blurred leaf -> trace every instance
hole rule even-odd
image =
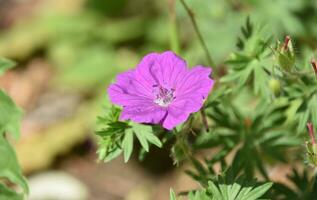
[[[0,178],[8,180],[12,183],[22,188],[23,189],[23,193],[28,194],[29,190],[26,180],[23,176],[14,150],[8,141],[6,137],[7,133],[11,134],[17,139],[20,134],[20,124],[21,112],[9,96],[8,96],[0,89],[0,156]],[[23,195],[19,194],[12,190],[8,188],[0,182],[0,199],[23,199]],[[9,60],[5,59],[0,59],[0,75],[10,68],[16,64]]]
[[[170,191],[170,200],[177,200],[176,197],[176,196],[173,190],[171,188]]]
[[[251,23],[248,17],[245,24],[242,28],[242,36],[238,40],[238,47],[241,49],[237,52],[232,54],[227,62],[231,67],[228,74],[221,78],[222,83],[237,83],[236,87],[241,88],[251,83],[253,90],[255,94],[260,94],[265,97],[269,97],[269,90],[267,86],[268,84],[271,69],[268,67],[273,64],[271,56],[271,51],[269,47],[270,40],[271,40],[270,36],[265,35],[265,37],[262,36],[263,32],[263,28],[259,25],[255,26]]]
[[[88,0],[86,3],[88,8],[90,8],[99,13],[103,15],[117,15],[121,13],[127,1],[125,0],[106,0],[108,1],[100,0]]]
[[[109,83],[109,77],[111,77],[115,71],[114,57],[111,51],[107,48],[99,46],[91,46],[89,47],[84,47],[77,49],[73,49],[76,53],[74,61],[70,61],[69,65],[64,67],[60,71],[60,76],[57,77],[56,83],[63,87],[71,87],[76,89],[85,90],[90,90],[108,81]]]
[[[98,35],[106,41],[108,41],[112,43],[119,43],[126,42],[138,39],[143,37],[147,26],[146,21],[147,23],[146,18],[142,17],[130,17],[130,18],[119,20],[109,20],[108,23],[101,27],[100,26],[100,31],[98,31]]]
[[[206,193],[206,191],[197,191],[193,192],[190,192],[188,196],[189,200],[210,200],[210,198]]]
[[[307,169],[307,168],[300,172],[297,169],[293,168],[292,174],[291,174],[287,176],[288,180],[292,183],[294,187],[290,187],[290,186],[279,183],[274,184],[274,185],[271,191],[270,196],[273,198],[277,198],[283,200],[311,200],[315,199],[317,193],[316,174],[310,175],[308,170]]]
[[[23,195],[19,194],[18,194],[14,191],[8,188],[2,184],[0,184],[0,199],[3,200],[23,200]]]
[[[1,76],[4,72],[13,67],[17,64],[16,63],[10,60],[4,58],[0,58],[0,74]]]
[[[26,181],[21,172],[20,166],[19,165],[14,151],[10,144],[7,142],[3,135],[0,135],[0,155],[1,153],[0,162],[0,177],[5,178],[7,178],[11,182],[18,185],[22,188],[25,193],[28,193],[28,186]]]
[[[7,96],[1,89],[0,91],[0,114],[1,112],[0,119],[0,136],[2,133],[2,135],[6,132],[7,132],[13,135],[16,139],[18,138],[20,134],[19,129],[20,131],[20,121],[22,112],[20,110],[14,103],[9,96]]]

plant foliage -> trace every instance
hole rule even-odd
[[[1,89],[0,92],[0,156],[0,178],[6,180],[15,185],[20,187],[23,191],[22,193],[18,193],[12,189],[7,186],[4,182],[0,182],[0,199],[11,199],[16,200],[23,199],[24,194],[28,194],[28,186],[26,181],[22,174],[20,167],[17,160],[15,152],[11,144],[9,143],[8,138],[18,139],[19,135],[19,127],[21,115],[21,111],[14,103],[10,97],[5,94]],[[14,66],[14,64],[12,61],[5,59],[0,59],[0,72],[2,73],[6,70]]]
[[[317,62],[313,68],[308,65],[309,61],[306,56],[300,56],[296,54],[292,36],[285,36],[283,42],[279,42],[280,34],[270,34],[272,27],[276,28],[277,32],[286,31],[295,35],[303,35],[307,34],[294,15],[293,11],[311,4],[298,1],[287,4],[282,0],[275,4],[269,3],[262,4],[258,1],[249,1],[233,3],[233,1],[214,1],[215,7],[207,11],[203,5],[208,4],[201,1],[189,1],[190,8],[194,10],[189,12],[190,17],[196,17],[193,13],[198,10],[197,24],[201,26],[202,34],[206,39],[207,47],[217,42],[210,32],[210,23],[214,25],[220,22],[210,15],[216,9],[222,8],[229,13],[218,17],[225,21],[237,24],[236,16],[238,11],[250,5],[254,18],[259,20],[255,23],[247,16],[244,25],[240,28],[241,32],[219,29],[214,32],[224,31],[237,34],[236,49],[222,44],[217,45],[226,48],[226,53],[231,52],[228,59],[217,67],[212,77],[217,81],[212,92],[206,101],[201,112],[192,114],[186,122],[180,125],[172,131],[163,130],[157,131],[157,127],[149,124],[136,124],[131,121],[119,121],[120,109],[113,107],[108,113],[108,117],[101,117],[100,121],[103,127],[96,132],[100,137],[99,159],[108,161],[123,153],[125,162],[129,159],[134,148],[134,142],[136,138],[144,150],[149,151],[149,144],[153,144],[159,147],[168,140],[173,144],[170,149],[174,164],[178,165],[183,161],[189,162],[192,167],[184,171],[200,184],[202,188],[184,193],[191,200],[217,199],[232,200],[248,200],[264,198],[281,199],[312,199],[316,194],[316,173],[305,169],[301,175],[294,166],[293,174],[288,177],[290,182],[294,183],[295,187],[289,187],[280,183],[274,183],[268,172],[271,166],[281,163],[301,163],[303,153],[301,147],[308,132],[304,129],[309,121],[317,127]],[[263,25],[258,18],[253,9],[259,7],[259,11],[264,13],[269,9],[275,11],[282,7],[281,13],[270,16],[276,22]],[[308,162],[317,158],[310,158],[315,155],[311,141],[308,146]],[[286,21],[278,16],[285,16],[288,24],[292,24],[298,28],[280,26]],[[171,189],[169,199],[174,200],[180,198]],[[208,15],[212,20],[207,22],[200,20],[199,16]],[[201,150],[208,153],[203,155],[201,160]],[[190,49],[196,50],[194,42]],[[217,166],[221,166],[221,173],[217,170]],[[184,17],[184,13],[180,12],[180,18]],[[263,181],[256,181],[256,177]]]

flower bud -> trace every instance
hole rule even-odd
[[[307,123],[307,126],[308,130],[311,140],[306,142],[307,158],[310,164],[316,167],[317,167],[317,147],[314,135],[314,132],[312,123]]]
[[[280,45],[278,42],[278,47],[276,51],[277,58],[278,62],[282,69],[283,69],[286,71],[290,71],[294,65],[295,63],[295,55],[291,39],[289,36],[286,36],[283,44]]]
[[[275,96],[278,96],[280,94],[281,90],[281,85],[279,80],[277,79],[272,78],[272,79],[269,80],[269,87],[271,91],[272,91]]]
[[[314,72],[317,78],[317,61],[314,59],[312,59],[311,62],[311,64],[313,68]]]

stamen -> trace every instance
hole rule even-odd
[[[160,106],[165,107],[166,107],[175,99],[174,95],[174,91],[175,91],[173,88],[169,89],[166,88],[161,86],[153,85],[153,92],[155,97],[154,102]]]

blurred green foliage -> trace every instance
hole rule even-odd
[[[23,191],[23,193],[18,193],[11,189],[2,181],[0,183],[0,199],[9,199],[18,200],[23,199],[23,194],[28,194],[28,186],[25,179],[22,174],[20,167],[17,160],[15,152],[8,140],[12,134],[14,139],[18,139],[20,132],[20,123],[21,113],[20,109],[16,106],[9,96],[4,93],[4,91],[0,90],[0,156],[0,178],[8,181],[20,187]],[[13,62],[9,60],[0,58],[0,75],[6,70],[14,66]]]
[[[317,127],[317,81],[313,70],[309,64],[310,59],[316,55],[317,43],[317,2],[308,0],[226,0],[186,0],[197,21],[208,48],[216,62],[213,77],[217,82],[215,87],[205,106],[210,132],[203,129],[199,114],[192,115],[188,123],[180,126],[170,134],[160,128],[118,121],[119,110],[115,108],[106,110],[100,119],[101,124],[96,133],[100,136],[99,158],[107,162],[123,153],[127,163],[138,140],[141,146],[140,157],[153,145],[160,146],[170,142],[174,144],[171,150],[171,154],[177,164],[184,160],[190,160],[194,167],[186,172],[206,188],[190,194],[191,199],[203,199],[206,192],[213,188],[213,192],[222,195],[222,189],[214,178],[217,173],[213,166],[220,164],[226,169],[235,163],[239,172],[249,180],[259,173],[265,180],[270,181],[266,168],[278,162],[297,163],[302,152],[298,147],[304,143],[305,125],[309,120]],[[104,88],[118,72],[134,67],[143,55],[152,51],[163,51],[179,43],[180,54],[188,61],[190,66],[208,63],[185,10],[177,0],[175,10],[169,8],[168,1],[154,0],[85,0],[47,1],[34,15],[11,25],[0,33],[0,55],[25,63],[36,57],[40,57],[49,62],[57,73],[51,85],[55,89],[68,89],[85,94],[90,93],[96,99],[100,91],[105,92]],[[277,195],[286,196],[285,199],[307,198],[315,194],[315,187],[303,192],[302,183],[296,191],[281,185],[279,191],[275,186],[269,191]],[[194,153],[204,149],[214,149],[216,153],[199,161],[194,157]],[[294,173],[294,183],[314,182],[314,178]],[[281,40],[288,34],[293,42],[285,46]],[[11,66],[1,64],[7,60],[0,60],[0,74]],[[231,183],[226,183],[224,188],[233,187]],[[233,160],[228,159],[228,153],[233,154]],[[9,129],[15,133],[16,124]],[[168,17],[175,14],[177,20]],[[60,10],[59,4],[63,5],[64,10]],[[212,180],[215,186],[207,184]],[[177,198],[171,193],[172,198]]]

